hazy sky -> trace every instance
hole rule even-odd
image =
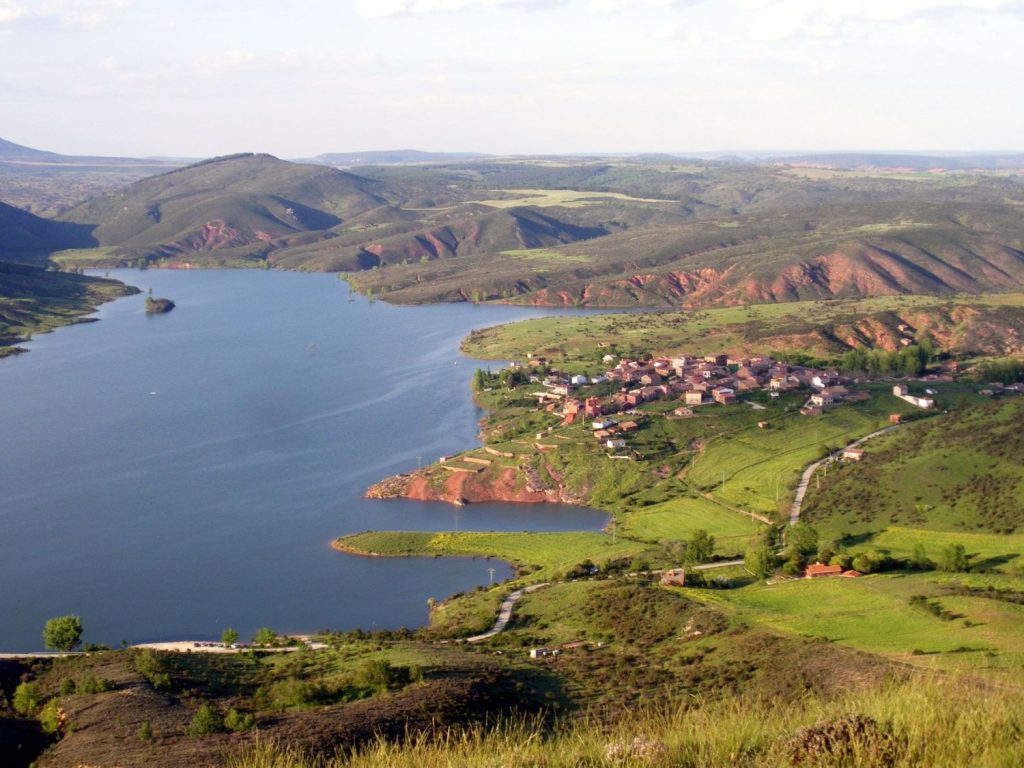
[[[0,138],[65,153],[204,156],[252,149],[294,158],[332,151],[401,148],[517,153],[828,149],[1024,149],[1024,0],[351,0],[0,0]]]

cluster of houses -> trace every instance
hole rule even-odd
[[[565,425],[592,419],[593,436],[607,448],[616,449],[626,447],[625,435],[638,428],[637,418],[618,422],[608,417],[620,413],[635,414],[635,407],[656,400],[678,399],[684,404],[671,413],[674,418],[684,418],[694,415],[693,408],[711,404],[732,405],[741,395],[764,389],[774,398],[795,390],[810,390],[810,394],[801,412],[807,415],[818,415],[839,404],[868,399],[868,394],[850,389],[850,380],[834,370],[824,370],[784,364],[765,356],[733,358],[723,354],[692,357],[660,358],[648,360],[623,359],[603,374],[591,377],[580,375],[566,376],[551,374],[542,379],[537,375],[530,380],[544,385],[544,390],[532,394],[548,411],[561,415]],[[576,397],[579,388],[608,383],[618,384],[618,390],[606,397],[588,396]],[[530,360],[531,366],[543,362],[543,357]],[[604,362],[615,362],[614,356],[605,355]]]

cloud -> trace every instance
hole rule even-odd
[[[740,0],[740,7],[746,16],[750,37],[763,41],[775,41],[795,37],[822,38],[835,36],[852,27],[872,27],[894,25],[941,15],[979,13],[1020,12],[1023,6],[1020,0]]]
[[[12,0],[0,0],[0,28],[60,26],[58,27],[95,27],[104,25],[114,13],[124,9],[132,4],[132,0],[48,0],[36,3],[34,7]]]
[[[237,49],[232,49],[220,53],[200,56],[194,59],[193,66],[203,74],[210,74],[222,72],[245,70],[253,68],[257,63],[257,58],[254,53]]]
[[[565,5],[568,0],[357,0],[356,11],[362,17],[386,17],[420,15],[424,14],[505,7],[535,10]]]
[[[24,16],[25,12],[23,8],[17,3],[10,0],[0,0],[0,25],[13,23]]]

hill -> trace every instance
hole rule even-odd
[[[87,248],[96,244],[90,233],[91,227],[68,222],[60,222],[41,218],[21,209],[0,202],[0,259],[18,261],[43,256],[58,250],[70,248]]]
[[[352,285],[398,304],[472,300],[583,306],[708,306],[910,294],[950,295],[1024,289],[1024,186],[1014,177],[904,173],[894,175],[647,157],[635,158],[490,158],[444,163],[360,167],[358,174],[324,166],[289,163],[266,155],[237,155],[208,161],[141,181],[120,192],[97,197],[66,213],[61,220],[95,227],[93,235],[103,251],[59,255],[61,264],[104,266],[163,260],[210,266],[270,265],[296,269],[353,272]]]
[[[83,156],[66,155],[25,146],[0,138],[0,166],[7,164],[42,164],[50,166],[96,166],[100,167],[123,166],[142,166],[167,169],[179,165],[177,161],[123,157]]]
[[[0,161],[33,162],[62,162],[66,157],[55,153],[36,149],[17,144],[4,139],[0,137]]]
[[[946,153],[935,155],[926,155],[906,153],[851,153],[822,153],[768,158],[768,161],[786,164],[804,164],[847,169],[868,168],[908,169],[918,171],[942,170],[951,171],[986,170],[992,171],[1007,170],[1021,171],[1024,167],[1024,153]]]
[[[70,156],[23,146],[0,138],[0,188],[4,202],[33,213],[50,217],[59,215],[75,205],[93,196],[105,194],[142,178],[180,166],[179,160]],[[0,224],[0,236],[6,233]]]
[[[117,247],[120,253],[132,258],[179,257],[196,252],[224,251],[239,259],[258,259],[297,236],[327,237],[327,231],[341,224],[349,224],[360,215],[387,205],[383,184],[335,169],[284,162],[268,155],[242,154],[209,160],[137,182],[121,192],[93,199],[67,212],[61,220],[95,226],[93,234],[100,246]]]
[[[908,426],[870,445],[863,459],[830,472],[808,494],[802,517],[824,529],[855,534],[896,526],[951,532],[1012,533],[1024,526],[1024,466],[1020,425],[1024,415],[1024,401],[1014,400],[992,402],[982,407],[960,410]]]

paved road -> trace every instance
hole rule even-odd
[[[811,479],[815,471],[824,464],[833,461],[845,451],[850,448],[855,448],[874,438],[898,428],[899,425],[892,425],[869,434],[853,442],[841,449],[812,464],[805,470],[797,487],[796,493],[790,514],[790,525],[794,525],[798,522],[804,498]]]
[[[744,559],[736,559],[738,560],[723,561],[708,563],[700,565],[691,566],[691,570],[701,570],[699,571],[735,566],[740,566],[744,565]]]
[[[469,643],[476,643],[491,638],[499,633],[504,629],[511,618],[513,608],[516,602],[526,594],[533,592],[549,585],[549,583],[541,583],[517,590],[508,595],[502,603],[495,623],[490,631],[465,639]]]

